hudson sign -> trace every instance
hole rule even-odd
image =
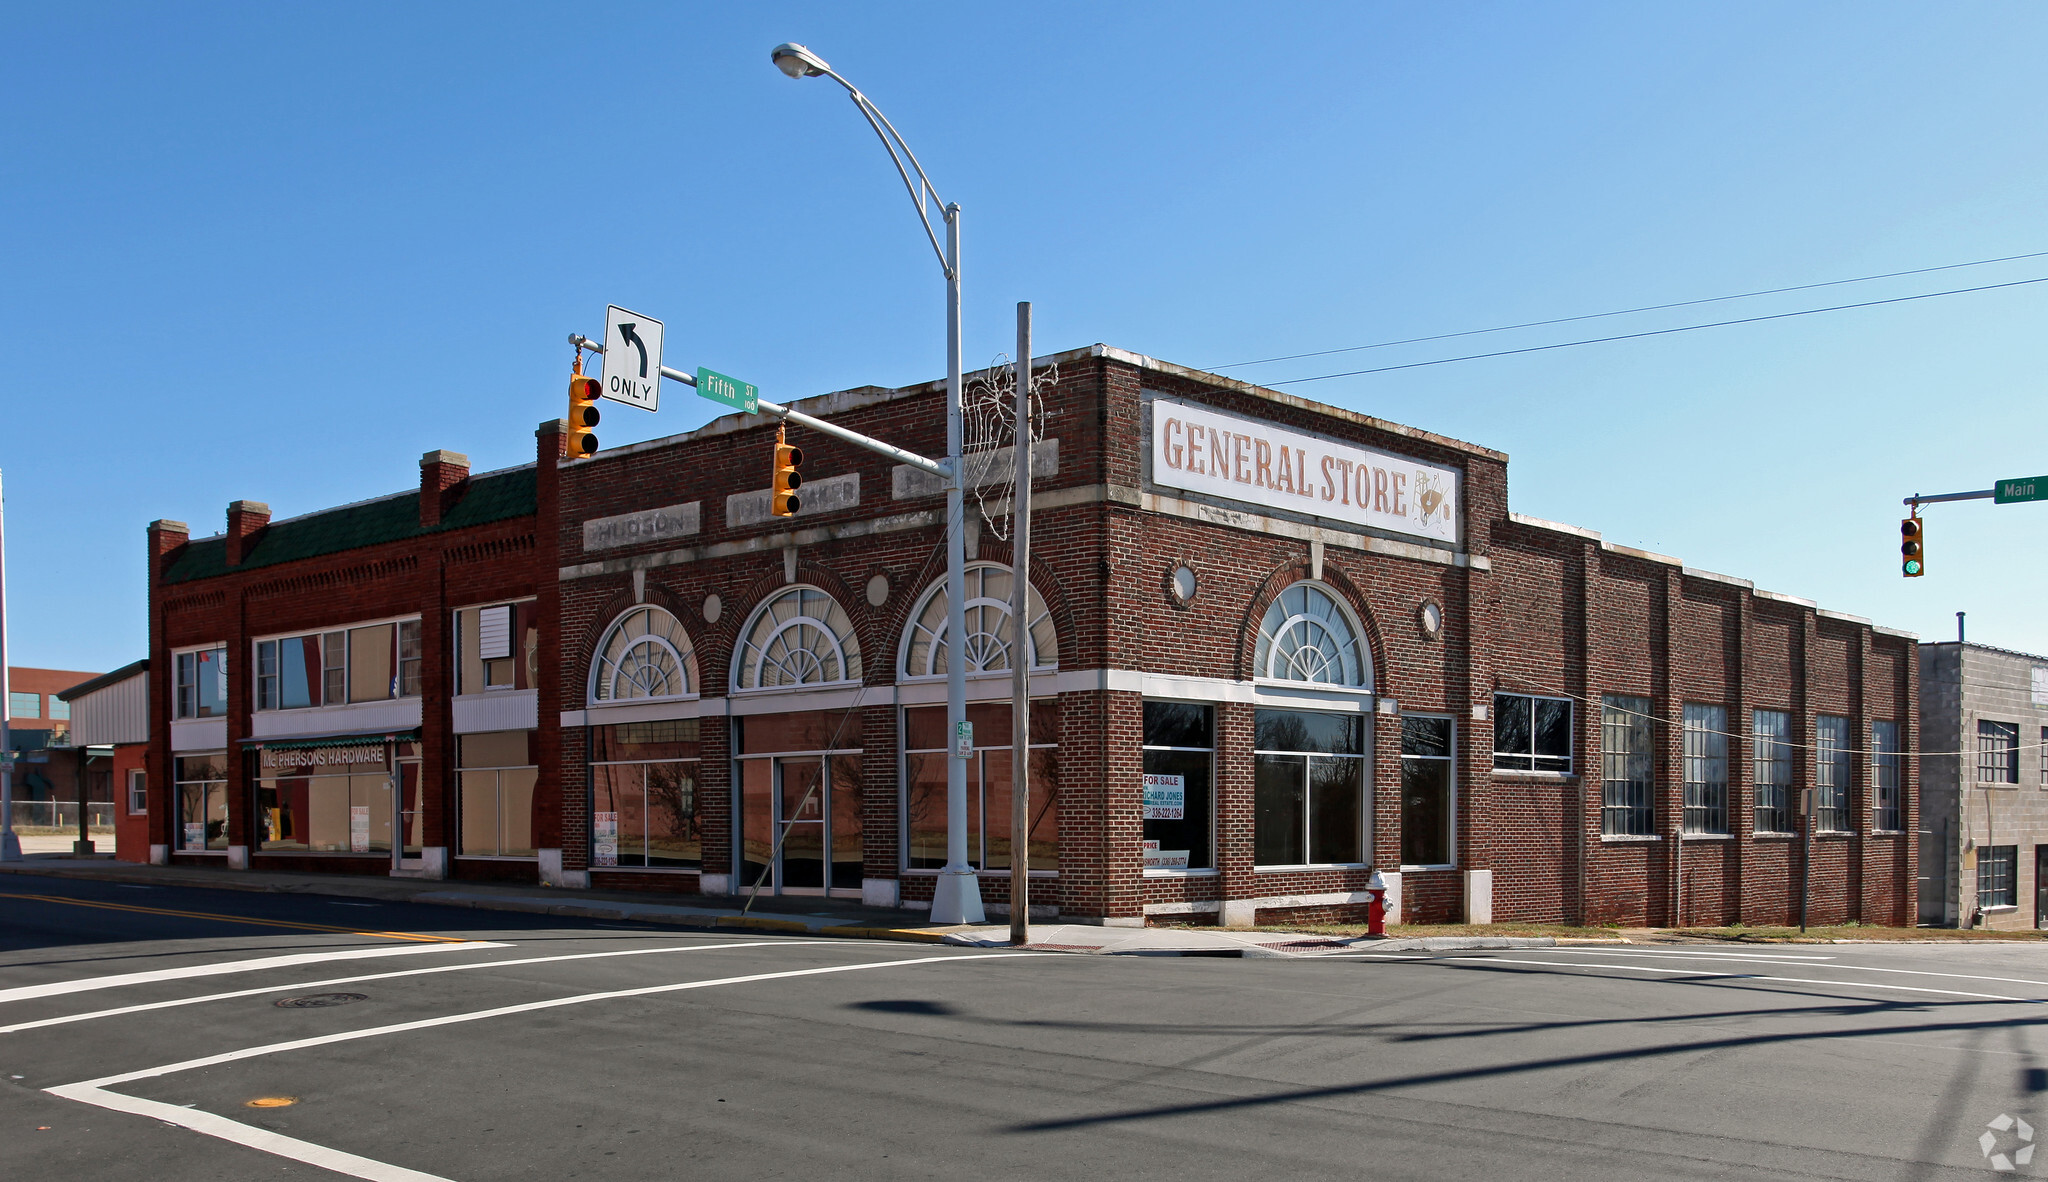
[[[1157,398],[1151,401],[1152,475],[1154,483],[1233,501],[1316,516],[1450,544],[1457,542],[1460,472],[1384,451],[1336,442],[1193,405]]]

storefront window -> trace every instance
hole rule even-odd
[[[1449,718],[1402,716],[1402,864],[1420,866],[1440,866],[1452,863],[1452,836],[1453,720]]]
[[[1365,719],[1359,716],[1259,709],[1255,715],[1255,863],[1264,866],[1361,863],[1364,859]]]
[[[698,786],[700,765],[699,722],[694,718],[592,727],[592,779],[594,795],[591,866],[600,868],[701,869],[702,839]]]
[[[974,728],[975,753],[967,762],[968,863],[982,870],[1010,869],[1012,852],[1012,717],[1009,703],[969,705],[966,713]],[[943,707],[923,707],[904,710],[905,783],[907,828],[906,869],[937,870],[946,864],[947,827],[947,710]],[[1029,748],[1029,832],[1027,838],[1027,869],[1034,871],[1058,870],[1058,811],[1057,712],[1051,701],[1033,707]]]
[[[592,666],[588,700],[592,702],[670,698],[698,693],[697,664],[691,640],[678,619],[660,607],[644,606],[629,610],[610,626],[601,640]],[[499,688],[510,683],[493,682],[488,688]]]
[[[742,716],[735,721],[735,740],[739,753],[743,892],[859,892],[864,878],[862,716],[856,709]]]
[[[396,743],[397,762],[387,761],[387,743],[377,741],[301,749],[266,747],[259,756],[260,774],[256,787],[258,846],[264,852],[391,853],[395,820],[400,827],[405,853],[417,854],[421,848],[423,816],[418,743]],[[394,779],[400,791],[404,817],[394,818]]]
[[[462,735],[458,741],[458,775],[460,798],[460,854],[471,856],[535,857],[532,835],[532,799],[538,771],[533,753],[534,732],[525,730]]]
[[[759,607],[746,625],[734,662],[734,690],[780,689],[857,682],[862,678],[859,646],[848,614],[829,594],[815,587],[797,586],[780,591]]]
[[[1148,701],[1143,704],[1142,845],[1145,870],[1213,870],[1213,777],[1214,755],[1213,708],[1207,705]]]
[[[174,790],[179,828],[175,836],[180,851],[223,850],[227,849],[227,765],[225,752],[174,757]]]
[[[998,564],[984,563],[966,567],[965,631],[968,638],[964,648],[968,676],[1009,670],[1013,628],[1010,609],[1015,587],[1011,570]],[[946,632],[949,603],[944,581],[925,594],[906,636],[901,672],[906,679],[946,676],[950,650]],[[1057,637],[1042,599],[1034,587],[1028,600],[1032,669],[1053,668],[1058,662]]]
[[[182,719],[222,717],[226,711],[227,689],[227,655],[225,646],[175,654],[175,717]]]

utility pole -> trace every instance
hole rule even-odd
[[[0,774],[0,807],[0,862],[17,862],[23,860],[19,839],[13,828],[13,757],[6,710],[0,710]],[[0,703],[11,702],[7,672],[4,542],[4,492],[0,492]]]
[[[1029,679],[1032,662],[1029,630],[1030,515],[1032,476],[1030,409],[1032,329],[1032,307],[1028,301],[1017,305],[1015,485],[1012,497],[1013,561],[1011,666],[1013,699],[1012,826],[1010,893],[1010,943],[1019,947],[1029,943],[1029,804],[1030,726]]]

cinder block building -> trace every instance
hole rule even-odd
[[[222,772],[220,850],[259,834],[247,857],[391,872],[347,851],[262,852],[281,830],[278,750],[314,750],[315,734],[286,715],[271,641],[296,642],[304,686],[329,672],[323,637],[418,612],[416,713],[374,731],[391,752],[348,775],[418,775],[417,809],[390,823],[421,835],[409,872],[524,877],[573,888],[838,896],[905,908],[927,907],[944,854],[945,670],[959,658],[970,676],[969,848],[991,911],[1004,912],[1011,859],[1027,858],[1035,901],[1066,918],[1125,924],[1359,916],[1377,868],[1406,920],[1549,920],[1654,924],[1790,920],[1805,876],[1813,921],[1912,922],[1916,663],[1911,636],[1510,510],[1504,453],[1104,346],[1039,359],[1057,370],[1036,450],[1029,653],[1012,653],[1007,619],[1015,566],[997,493],[957,539],[968,564],[967,636],[946,635],[944,490],[914,469],[792,427],[806,453],[803,510],[792,519],[767,512],[771,420],[733,414],[686,434],[562,460],[560,424],[542,424],[529,509],[439,532],[410,525],[351,547],[334,527],[249,569],[225,562],[237,530],[204,544],[153,526],[163,660],[206,643],[229,651],[221,747],[244,761]],[[804,411],[927,455],[943,451],[943,386],[854,389],[797,403]],[[464,730],[470,688],[534,697],[522,753],[495,730]],[[450,591],[452,555],[488,536],[504,550],[491,576]],[[1011,735],[1007,705],[1012,660],[1030,661],[1032,733]],[[1028,833],[1010,832],[1010,767],[1029,762],[1033,803]],[[457,675],[475,653],[504,653],[506,628],[527,658],[473,683]],[[355,715],[329,714],[319,734],[351,750]],[[1801,863],[1806,789],[1815,803],[1810,868]],[[490,601],[512,609],[472,624],[459,613]]]
[[[1920,644],[1920,714],[1924,731],[1921,779],[1923,786],[1919,897],[1919,921],[1932,925],[1999,928],[2039,928],[2048,907],[2048,758],[2048,658],[1977,644],[1952,642]]]

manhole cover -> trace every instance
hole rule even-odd
[[[274,1003],[277,1008],[322,1008],[343,1005],[368,999],[365,994],[346,992],[335,992],[280,999]]]

